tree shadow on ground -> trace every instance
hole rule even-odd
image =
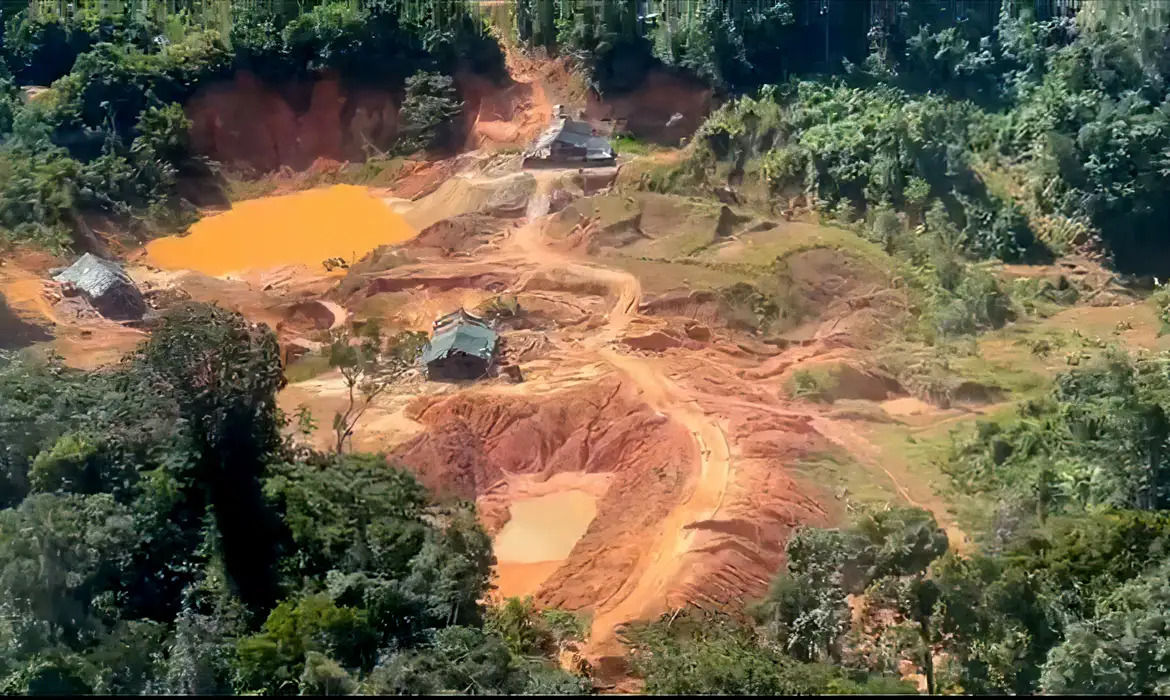
[[[52,335],[40,326],[26,322],[17,315],[8,304],[6,298],[0,293],[0,350],[12,350],[26,347],[34,343],[47,341],[52,339]]]

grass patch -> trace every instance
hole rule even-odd
[[[287,381],[291,384],[307,381],[327,372],[330,370],[329,359],[327,355],[313,352],[309,352],[295,360],[286,367],[284,373]]]
[[[1014,400],[1029,398],[1043,393],[1050,384],[1050,378],[1042,365],[1038,367],[1032,362],[1019,362],[1013,357],[1002,357],[993,359],[986,354],[981,354],[960,358],[952,365],[958,378],[980,385],[999,388]],[[1034,357],[1029,353],[1028,358]]]
[[[235,202],[250,200],[272,195],[279,188],[279,184],[274,176],[268,175],[254,179],[249,179],[241,176],[229,175],[226,178],[226,193],[230,201]]]
[[[972,377],[993,376],[1017,398],[1032,398],[1046,389],[1055,375],[1086,363],[1111,347],[1119,347],[1131,352],[1138,350],[1158,351],[1168,349],[1170,338],[1156,336],[1154,312],[1149,306],[1140,304],[1129,307],[1078,307],[1050,319],[1022,321],[978,338],[978,357],[959,366],[961,371]]]
[[[831,496],[844,502],[847,510],[887,504],[900,499],[889,479],[876,479],[871,471],[843,451],[834,449],[809,454],[796,461],[791,467],[804,481],[824,490]]]
[[[714,221],[705,227],[691,228],[684,226],[682,231],[675,235],[639,241],[622,249],[622,253],[634,257],[645,257],[667,259],[686,257],[709,246],[715,240]]]
[[[910,341],[892,343],[884,348],[876,358],[880,367],[892,375],[910,395],[944,409],[961,403],[994,403],[1032,398],[1046,391],[1053,377],[1063,366],[1055,351],[1040,353],[1032,350],[1032,343],[1041,344],[1029,334],[1021,334],[1014,326],[985,335],[978,339],[968,338],[932,346]],[[1058,342],[1045,340],[1044,344],[1050,347]]]
[[[618,136],[611,141],[616,152],[619,156],[623,155],[644,156],[652,154],[664,150],[663,148],[651,143],[642,140],[631,134],[623,134]]]
[[[756,275],[750,271],[736,269],[732,267],[718,268],[703,265],[661,260],[646,260],[621,256],[601,256],[598,261],[603,264],[625,270],[639,279],[645,292],[652,294],[659,294],[678,289],[707,289],[714,290],[733,285],[739,282],[752,282]]]
[[[799,222],[781,222],[773,228],[739,236],[738,242],[704,251],[698,258],[705,260],[761,266],[770,266],[778,259],[799,253],[820,248],[834,249],[855,254],[884,271],[891,271],[894,266],[893,261],[880,247],[850,231],[839,228]]]
[[[837,371],[832,368],[809,368],[795,371],[786,383],[785,390],[794,398],[822,402],[831,402],[834,394],[839,385],[839,379]]]
[[[379,157],[371,158],[360,164],[348,164],[338,173],[336,184],[349,184],[379,187],[392,185],[396,181],[404,166],[405,160],[400,157]]]
[[[600,225],[605,227],[633,217],[639,212],[639,206],[634,197],[625,197],[617,195],[601,195],[578,199],[572,202],[563,210],[555,215],[546,227],[545,234],[552,239],[563,239],[584,219],[597,218]]]
[[[226,193],[230,201],[236,202],[260,198],[278,193],[289,193],[338,184],[347,184],[372,187],[385,187],[394,184],[406,161],[400,157],[375,157],[359,163],[345,163],[334,169],[309,170],[292,173],[288,171],[269,173],[254,178],[238,173],[225,173]]]
[[[1042,277],[1033,278],[1019,278],[1012,280],[1005,285],[1012,300],[1025,314],[1032,317],[1047,318],[1075,304],[1079,297],[1078,289],[1067,283],[1062,286]]]
[[[556,239],[564,238],[579,224],[587,220],[594,220],[597,227],[603,231],[612,227],[636,225],[646,238],[626,245],[622,250],[634,257],[648,257],[671,258],[688,255],[710,244],[714,239],[720,208],[718,204],[684,197],[637,192],[628,195],[609,194],[587,197],[574,201],[554,217],[545,234]]]
[[[929,491],[936,495],[953,515],[958,526],[978,541],[980,534],[988,532],[998,504],[986,497],[956,490],[941,467],[948,455],[955,434],[971,429],[976,420],[998,419],[1007,421],[1014,413],[1014,408],[1009,406],[989,414],[971,414],[917,428],[899,424],[875,424],[868,427],[866,437],[881,453],[882,466],[894,473],[905,486],[913,491]]]

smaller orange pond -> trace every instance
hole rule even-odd
[[[596,497],[581,490],[568,490],[515,501],[510,508],[511,517],[495,538],[493,546],[497,560],[497,596],[504,597],[532,594],[546,578],[562,564],[592,522],[597,512]]]

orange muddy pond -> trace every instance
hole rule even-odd
[[[530,594],[567,558],[579,539],[583,536],[596,515],[596,497],[581,490],[567,490],[516,501],[510,507],[510,519],[495,537],[493,547],[497,560],[497,594],[501,597]]]
[[[417,235],[402,217],[361,186],[337,185],[282,196],[268,197],[238,203],[229,211],[203,219],[194,224],[187,235],[162,238],[149,243],[146,249],[148,262],[160,268],[194,270],[211,275],[297,264],[302,264],[324,271],[320,266],[324,260],[338,257],[353,262],[380,245],[402,242]]]

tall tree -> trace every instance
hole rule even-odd
[[[277,594],[276,572],[278,524],[264,502],[260,486],[267,458],[281,445],[281,420],[276,405],[276,392],[285,385],[276,337],[268,327],[252,324],[236,313],[206,304],[186,303],[170,310],[138,353],[141,371],[153,373],[169,386],[184,420],[192,426],[198,454],[194,472],[185,475],[195,503],[205,502],[214,514],[226,569],[243,600],[255,610],[263,610],[275,602]]]

